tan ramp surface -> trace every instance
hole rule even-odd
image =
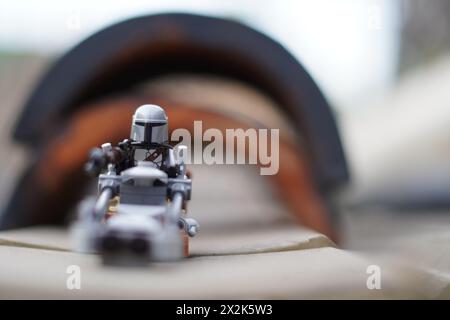
[[[409,274],[383,267],[383,285],[381,290],[369,290],[366,286],[367,276],[366,269],[369,264],[379,262],[367,260],[357,255],[333,248],[324,248],[244,255],[234,255],[190,258],[176,263],[157,263],[144,268],[129,268],[105,267],[100,264],[97,256],[57,251],[5,246],[0,246],[0,298],[40,298],[44,299],[67,298],[182,299],[244,298],[272,298],[276,299],[317,298],[413,298],[424,297],[410,289],[416,287]],[[81,271],[81,290],[69,290],[66,285],[68,279],[67,268],[72,265],[79,266]]]
[[[425,272],[405,268],[374,257],[368,257],[334,248],[327,238],[309,230],[293,226],[278,225],[272,229],[250,230],[233,234],[219,232],[215,235],[208,233],[192,240],[193,257],[174,263],[155,263],[145,267],[135,268],[104,267],[97,255],[70,252],[68,232],[62,229],[42,227],[0,232],[0,298],[32,298],[53,299],[88,298],[165,299],[262,298],[287,299],[308,298],[414,298],[443,297],[448,293],[448,281]],[[367,286],[367,267],[372,264],[379,265],[382,271],[382,289],[370,291]],[[66,270],[73,265],[79,266],[81,271],[81,290],[69,290],[66,285],[69,275]]]
[[[334,246],[333,242],[326,237],[316,232],[294,225],[276,225],[271,228],[251,229],[244,232],[233,231],[229,232],[218,231],[214,234],[201,234],[190,240],[190,248],[192,256],[241,254],[245,254],[306,249],[321,247]],[[71,249],[69,232],[65,229],[53,227],[36,227],[0,232],[0,245],[12,246],[64,251],[70,251]]]

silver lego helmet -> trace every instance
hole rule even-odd
[[[135,141],[140,142],[144,142],[150,145],[155,144],[162,144],[168,142],[168,119],[163,109],[156,105],[148,104],[138,107],[133,116],[132,121],[131,133],[130,138]]]

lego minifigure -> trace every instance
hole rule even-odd
[[[89,160],[85,167],[86,172],[98,177],[98,198],[84,200],[79,209],[79,219],[73,228],[76,250],[87,252],[99,252],[106,262],[125,264],[132,260],[149,260],[165,261],[178,259],[187,254],[180,229],[190,236],[196,236],[199,226],[196,220],[182,216],[186,202],[191,198],[191,181],[187,176],[183,157],[186,147],[180,146],[175,150],[168,142],[168,119],[163,109],[155,105],[143,105],[138,108],[133,116],[130,139],[125,139],[114,148],[110,143],[106,143],[90,152]]]

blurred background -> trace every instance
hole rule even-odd
[[[0,146],[1,204],[8,197],[27,156],[23,148],[11,142],[11,134],[15,121],[35,82],[52,61],[94,32],[121,20],[145,14],[165,12],[191,12],[232,19],[246,24],[276,39],[292,53],[310,73],[333,107],[341,134],[351,174],[351,182],[339,198],[343,213],[344,246],[355,249],[384,249],[400,248],[414,251],[420,246],[427,249],[430,242],[439,243],[444,249],[450,239],[450,78],[450,2],[443,0],[351,0],[281,1],[223,0],[209,1],[195,0],[133,1],[118,3],[102,0],[53,1],[43,0],[33,5],[24,0],[0,1]],[[247,210],[270,210],[263,204]],[[255,193],[256,201],[266,201]]]

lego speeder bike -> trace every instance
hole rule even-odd
[[[194,237],[200,225],[193,219],[185,217],[186,202],[191,198],[191,181],[186,174],[186,167],[183,160],[183,152],[187,152],[185,146],[178,146],[175,150],[168,143],[168,120],[164,110],[157,105],[142,105],[133,114],[130,139],[125,139],[114,147],[109,143],[105,143],[99,148],[92,149],[85,169],[90,175],[98,176],[98,197],[85,199],[79,206],[78,219],[73,228],[74,245],[77,251],[100,253],[106,262],[120,263],[132,260],[149,261],[168,261],[180,259],[187,254],[187,236]]]

